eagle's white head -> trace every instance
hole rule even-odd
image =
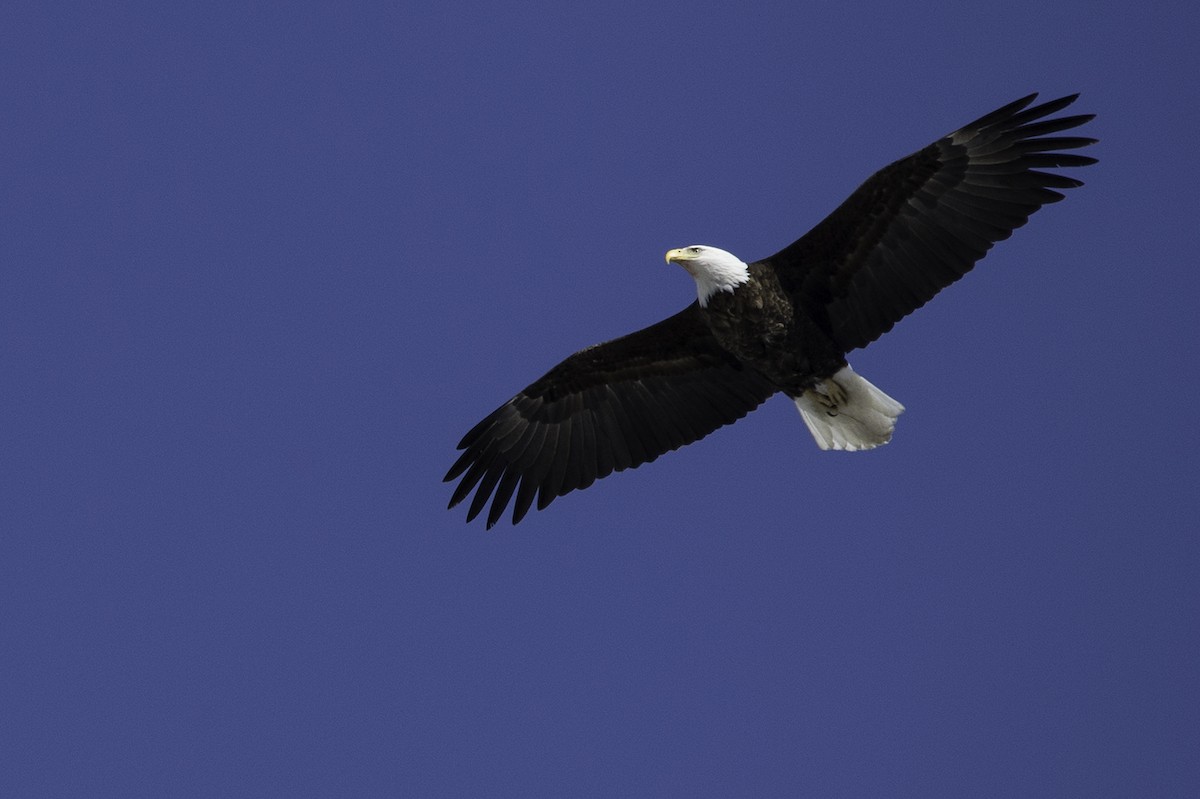
[[[671,250],[665,254],[667,263],[677,263],[690,273],[696,282],[698,299],[701,306],[706,306],[710,298],[718,292],[733,292],[735,288],[748,281],[750,276],[747,264],[725,250],[709,246],[694,245]]]

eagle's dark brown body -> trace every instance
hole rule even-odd
[[[750,280],[731,292],[716,292],[701,310],[718,344],[790,396],[795,398],[847,364],[844,355],[811,318],[797,310],[790,294],[781,286],[775,269],[768,265],[758,263],[749,265]]]

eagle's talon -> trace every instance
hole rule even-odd
[[[838,408],[846,404],[848,397],[847,393],[843,387],[831,378],[824,381],[824,385],[828,399],[828,404],[833,408]]]
[[[844,388],[831,378],[820,383],[816,388],[808,389],[807,393],[811,395],[818,403],[828,409],[827,414],[831,416],[837,416],[839,408],[845,405],[848,399],[848,395]]]

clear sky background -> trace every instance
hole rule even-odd
[[[1200,62],[1193,3],[617,3],[590,10],[559,3],[5,4],[0,24],[0,788],[3,796],[692,796],[1193,796],[1200,779],[1200,456],[1197,452]],[[662,261],[667,248],[708,242],[754,260],[794,240],[882,165],[1031,90],[1050,97],[1079,90],[1101,164],[1075,173],[1088,183],[997,247],[980,267],[851,362],[907,408],[890,447],[858,455],[819,452],[790,402],[780,398],[702,442],[560,500],[516,527],[468,525],[441,480],[467,428],[574,349],[656,322],[695,298],[691,278]]]

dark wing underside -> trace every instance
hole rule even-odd
[[[467,521],[478,515],[494,493],[486,525],[496,524],[515,492],[514,525],[524,517],[536,497],[539,511],[556,497],[590,485],[594,480],[653,460],[747,414],[775,392],[774,387],[722,350],[713,338],[695,302],[681,312],[639,332],[576,352],[480,422],[457,445],[463,452],[444,479],[450,481],[462,476],[449,504],[454,507],[474,491]]]
[[[1062,152],[1095,143],[1093,138],[1049,135],[1085,124],[1093,114],[1043,119],[1073,103],[1077,94],[1028,108],[1037,95],[1031,95],[995,111],[874,174],[839,207],[801,239],[763,262],[776,269],[782,282],[812,318],[827,331],[844,352],[867,345],[971,269],[995,242],[1005,239],[1043,205],[1063,199],[1058,191],[1083,185],[1079,180],[1039,170],[1046,168],[1087,166],[1096,159]]]

